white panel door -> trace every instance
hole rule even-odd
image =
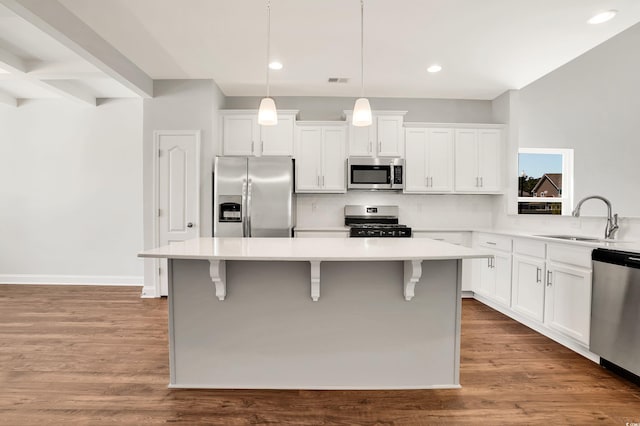
[[[501,131],[494,129],[480,129],[478,132],[478,165],[480,180],[480,191],[497,191],[501,189],[500,159],[501,157]]]
[[[350,125],[348,130],[349,134],[349,149],[348,156],[361,156],[370,157],[374,156],[375,152],[374,144],[376,139],[375,134],[375,126],[363,126],[361,127]],[[348,116],[347,119],[350,121],[352,117]]]
[[[453,133],[451,129],[444,129],[435,128],[428,131],[427,173],[428,181],[428,190],[436,192],[445,192],[453,190]]]
[[[156,231],[156,245],[165,245],[198,237],[200,226],[199,215],[200,209],[199,198],[200,184],[199,154],[200,148],[200,131],[156,131],[154,141],[158,155],[156,181],[157,212]],[[159,267],[159,284],[160,295],[168,295],[166,259]]]
[[[378,141],[377,156],[402,157],[403,121],[403,116],[379,116],[376,118],[377,126],[377,137]]]
[[[258,141],[259,131],[259,127],[257,123],[257,117],[253,114],[245,115],[223,115],[222,122],[223,155],[228,156],[252,156],[257,149],[256,145]]]
[[[428,189],[428,181],[426,168],[427,148],[427,129],[415,128],[407,128],[405,131],[405,180],[404,193],[419,192],[426,192]]]
[[[260,154],[266,156],[293,156],[294,126],[295,116],[291,115],[278,115],[278,124],[274,126],[260,126],[261,137]]]
[[[346,131],[343,126],[338,128],[323,128],[323,145],[321,182],[322,190],[328,192],[346,192],[346,152],[345,148],[346,142]]]
[[[297,132],[296,145],[296,164],[295,168],[296,176],[296,192],[317,192],[321,186],[320,178],[322,171],[322,127],[299,127]]]
[[[475,290],[479,293],[492,299],[494,298],[496,287],[496,272],[494,266],[494,259],[488,258],[487,260],[483,259],[479,262],[481,266],[480,273],[480,286]]]
[[[455,191],[474,192],[479,191],[478,156],[477,133],[477,129],[456,129],[455,134]]]
[[[561,333],[573,338],[586,345],[589,345],[591,304],[591,290],[592,274],[590,270],[551,263],[548,266],[545,314],[545,322],[547,326]]]
[[[535,320],[542,322],[544,313],[545,281],[544,277],[545,273],[545,264],[543,260],[513,255],[512,302],[512,309]]]

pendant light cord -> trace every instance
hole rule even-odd
[[[266,75],[267,91],[266,98],[270,97],[270,75],[269,71],[270,49],[270,0],[267,0],[267,46]]]
[[[363,74],[364,76],[363,67],[363,48],[364,44],[363,40],[364,40],[363,20],[364,0],[361,0],[361,97],[364,97],[364,79]]]

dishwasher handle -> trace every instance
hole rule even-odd
[[[615,250],[601,249],[599,248],[592,251],[592,260],[595,261],[623,266],[635,269],[640,269],[640,253],[628,252]]]

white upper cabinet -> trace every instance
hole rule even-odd
[[[453,130],[446,128],[406,128],[405,133],[405,193],[450,192],[453,188]]]
[[[403,127],[405,111],[373,111],[373,122],[371,126],[358,127],[351,124],[352,115],[352,111],[345,111],[346,119],[348,126],[348,156],[383,157],[401,157],[405,154],[403,150],[404,144],[404,131]]]
[[[309,123],[299,122],[297,128],[295,155],[296,159],[295,167],[296,179],[296,192],[301,193],[323,192],[328,193],[346,193],[346,129],[345,125]]]
[[[257,115],[247,114],[238,115],[235,114],[231,115],[222,115],[221,119],[222,123],[222,144],[223,154],[227,156],[249,156],[254,155],[255,147],[259,139],[260,131],[257,121]]]
[[[460,128],[455,130],[455,190],[459,192],[497,192],[501,190],[501,169],[502,131],[498,129],[484,129]]]
[[[247,110],[229,110],[220,112],[221,122],[222,155],[227,156],[294,156],[294,124],[297,111],[278,111],[278,124],[274,126],[259,126],[257,118],[257,111]]]

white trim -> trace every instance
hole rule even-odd
[[[100,285],[123,286],[143,286],[144,276],[122,276],[64,275],[44,275],[22,274],[2,274],[0,277],[0,284],[15,284],[36,285],[40,284],[53,285]]]
[[[494,124],[490,123],[458,123],[454,122],[448,123],[422,122],[404,122],[404,128],[443,128],[462,129],[466,128],[479,129],[503,129],[507,126],[505,124],[497,123]]]
[[[152,243],[153,247],[159,247],[159,222],[157,213],[159,208],[159,140],[162,135],[181,135],[194,136],[196,145],[195,150],[196,183],[197,187],[195,198],[197,204],[195,221],[199,230],[201,230],[200,203],[201,177],[201,130],[155,130],[153,133],[153,153],[152,172],[153,176],[152,189],[152,234],[153,238]],[[160,259],[153,259],[153,278],[151,286],[145,286],[142,297],[161,297],[160,281],[158,272],[160,267]],[[202,231],[199,231],[200,236]]]
[[[302,389],[307,390],[400,390],[423,389],[459,389],[463,386],[456,384],[422,385],[393,386],[391,385],[377,386],[373,385],[359,386],[358,385],[342,386],[337,385],[315,386],[296,384],[277,386],[266,386],[262,384],[248,385],[239,385],[235,383],[220,383],[216,384],[170,384],[166,387],[170,389],[257,389],[280,390]]]

